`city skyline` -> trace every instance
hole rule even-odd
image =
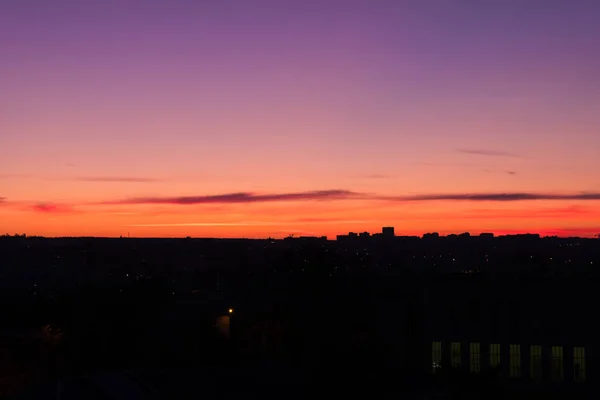
[[[10,1],[0,7],[0,26],[6,37],[0,73],[6,77],[0,112],[0,233],[52,236],[221,237],[285,237],[291,234],[332,237],[347,232],[377,231],[382,226],[395,226],[397,234],[484,232],[593,237],[600,232],[600,115],[600,81],[596,78],[600,63],[600,5],[593,1],[506,1],[467,5],[459,2],[337,1],[200,1],[88,2],[76,5],[60,1]]]

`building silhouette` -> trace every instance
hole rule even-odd
[[[384,237],[393,237],[395,236],[395,232],[394,227],[383,227],[381,232]]]

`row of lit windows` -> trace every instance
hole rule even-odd
[[[564,373],[563,346],[553,346],[551,349],[551,377],[555,380],[562,380]],[[542,346],[538,345],[530,345],[530,376],[535,379],[540,380],[542,376]],[[517,344],[511,344],[509,347],[509,375],[514,378],[518,378],[522,376],[521,365],[521,346]],[[573,369],[575,381],[585,381],[586,377],[585,370],[585,348],[581,347],[574,347],[573,352]],[[479,343],[469,343],[469,361],[470,371],[478,374],[481,370],[481,352]],[[460,367],[462,361],[461,346],[461,342],[453,342],[450,346],[450,365],[454,368]],[[432,342],[432,362],[434,373],[442,364],[442,342]],[[489,350],[489,362],[491,367],[496,367],[500,364],[501,356],[501,344],[490,344]]]

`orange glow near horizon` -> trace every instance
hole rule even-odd
[[[335,236],[350,231],[379,232],[382,226],[394,225],[399,235],[493,231],[592,236],[600,232],[600,113],[599,2],[556,2],[543,11],[510,1],[472,7],[465,2],[351,1],[318,1],[232,0],[227,2],[180,0],[134,4],[125,2],[41,2],[14,1],[0,13],[3,36],[12,38],[3,44],[0,76],[4,77],[0,105],[0,232],[47,236],[226,237],[284,237],[290,234]],[[443,199],[402,200],[417,195],[439,196]],[[473,193],[475,200],[456,197]]]
[[[395,225],[397,235],[421,235],[427,232],[437,232],[441,234],[493,232],[497,234],[530,232],[547,235],[592,237],[599,233],[600,211],[596,202],[579,202],[565,206],[562,201],[517,201],[508,203],[488,202],[469,203],[444,201],[399,203],[373,200],[332,200],[326,201],[276,202],[241,204],[161,205],[134,205],[40,206],[6,205],[0,208],[1,227],[7,234],[24,233],[43,236],[164,237],[244,237],[248,238],[285,237],[291,234],[298,236],[326,236],[330,238],[349,232],[380,232],[382,226]]]

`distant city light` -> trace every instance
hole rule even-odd
[[[229,314],[232,314],[233,313],[233,309],[231,308],[228,310]]]

